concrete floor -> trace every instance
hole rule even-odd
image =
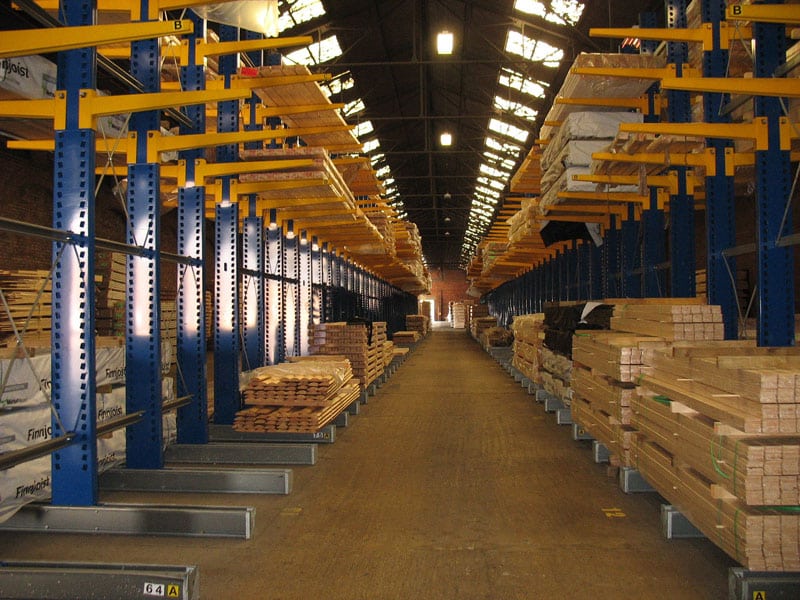
[[[317,466],[294,468],[294,491],[288,496],[105,493],[103,501],[256,506],[255,533],[250,541],[78,536],[37,534],[0,534],[0,559],[34,559],[199,565],[202,597],[208,599],[519,599],[707,599],[727,597],[727,568],[735,564],[707,540],[663,540],[659,526],[659,498],[654,494],[624,495],[603,466],[592,463],[589,443],[572,441],[569,427],[560,426],[463,331],[434,330],[345,430],[339,429],[336,444],[321,446]],[[608,508],[624,516],[607,516]]]

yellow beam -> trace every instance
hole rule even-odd
[[[635,68],[629,67],[625,68],[601,67],[574,67],[570,69],[570,73],[577,75],[626,78],[659,80],[667,78],[676,78],[676,65],[668,65],[663,68]],[[696,69],[684,64],[682,67],[682,76],[689,77],[700,77],[701,73]]]
[[[8,100],[0,101],[0,116],[12,118],[47,119],[53,119],[55,114],[56,107],[56,103],[54,99],[42,99],[40,100]]]
[[[568,192],[564,191],[557,194],[558,198],[564,200],[589,200],[599,202],[620,202],[642,204],[649,202],[649,196],[631,193],[621,192]]]
[[[207,43],[198,43],[196,50],[198,56],[214,56],[225,55],[298,46],[304,46],[313,43],[314,39],[310,36],[295,36],[297,37],[271,38],[267,38],[256,40],[245,40],[225,42]]]
[[[97,0],[97,10],[100,12],[129,12],[131,15],[131,20],[138,21],[143,20],[141,14],[141,0]],[[158,19],[160,11],[172,10],[208,4],[208,0],[150,0],[147,19],[151,20]],[[59,10],[59,0],[36,0],[36,2],[42,9],[54,11]],[[215,0],[221,3],[231,2],[237,0]]]
[[[726,18],[730,20],[738,20],[785,24],[800,24],[800,5],[791,4],[787,5],[779,5],[775,4],[763,5],[749,5],[735,4],[727,7],[726,14]]]
[[[272,171],[284,169],[308,167],[313,165],[313,160],[307,159],[274,160],[252,161],[241,161],[225,163],[209,163],[199,158],[195,163],[195,174],[196,180],[195,185],[202,185],[206,178],[214,178],[245,173]],[[178,185],[184,187],[186,183],[185,169],[181,177],[179,170]]]
[[[193,23],[189,20],[174,20],[149,22],[50,28],[40,29],[3,31],[0,41],[0,58],[50,53],[113,43],[120,43],[178,34],[189,34],[193,32]]]
[[[705,92],[715,92],[735,94],[743,94],[759,96],[771,96],[800,98],[800,79],[794,78],[777,78],[767,77],[765,78],[684,78],[664,79],[661,85],[663,89]]]
[[[649,114],[649,99],[646,95],[635,98],[590,97],[586,98],[572,98],[558,97],[554,100],[556,104],[588,106],[604,106],[637,109],[644,114]],[[667,103],[666,98],[656,93],[654,100],[654,114],[659,114]]]
[[[699,28],[590,28],[589,35],[593,37],[618,38],[637,38],[643,40],[649,40],[675,42],[693,42],[702,43],[703,51],[711,51],[717,49],[729,49],[731,39],[748,39],[752,37],[752,33],[749,27],[735,27],[723,22],[720,25],[720,48],[714,48],[712,24],[703,22]]]
[[[648,175],[643,178],[638,175],[601,175],[581,174],[573,176],[573,180],[608,185],[639,185],[644,180],[645,185],[649,187],[656,187],[667,188],[671,190],[673,194],[677,193],[677,174],[673,171],[666,175]],[[690,188],[702,187],[705,183],[699,179],[690,174],[687,177],[687,186]]]
[[[236,186],[237,194],[242,195],[257,194],[272,191],[283,191],[299,189],[310,187],[318,187],[328,185],[328,178],[318,178],[316,179],[311,179],[284,181],[239,182]]]
[[[673,135],[703,138],[744,139],[755,139],[756,150],[769,150],[769,137],[767,121],[766,117],[756,117],[751,123],[726,123],[722,124],[697,122],[687,123],[620,123],[620,131],[632,133],[647,133],[661,135]],[[799,137],[792,129],[789,120],[784,117],[780,117],[780,150],[789,150],[792,137]]]
[[[298,114],[303,114],[313,112],[331,111],[340,109],[346,106],[342,103],[327,103],[329,104],[284,106],[278,107],[266,107],[262,105],[256,108],[256,118],[260,124],[265,119],[271,117],[283,117]],[[242,121],[246,124],[250,124],[250,111],[244,111],[242,115]],[[208,114],[214,114],[212,109]]]

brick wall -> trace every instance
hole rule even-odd
[[[466,293],[468,286],[465,272],[460,270],[435,270],[431,272],[432,284],[431,296],[435,302],[435,320],[446,320],[448,313],[448,306],[450,302],[455,302],[464,301],[469,299]]]

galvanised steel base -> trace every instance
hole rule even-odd
[[[166,449],[164,457],[166,462],[170,463],[233,464],[256,465],[315,465],[317,444],[295,444],[263,443],[259,444],[243,443],[213,443],[209,444],[173,444]]]
[[[349,424],[349,413],[346,411],[344,411],[338,415],[334,421],[334,425],[337,427],[347,427]]]
[[[352,403],[345,409],[347,413],[348,413],[352,416],[358,415],[360,412],[360,402],[357,400]]]
[[[253,507],[178,506],[174,505],[116,504],[100,504],[88,507],[69,507],[40,504],[30,504],[23,507],[12,517],[0,525],[0,531],[18,531],[60,533],[205,537],[250,539],[253,531],[255,511]]]
[[[620,489],[626,493],[631,493],[652,492],[656,490],[644,479],[638,470],[628,467],[621,467],[619,475],[619,481]]]
[[[555,411],[556,417],[556,423],[559,425],[571,425],[572,423],[571,411],[570,407],[566,406]]]
[[[578,441],[586,440],[587,441],[593,441],[594,439],[590,433],[582,426],[576,423],[572,423],[572,436],[573,440]]]
[[[182,469],[176,468],[154,469],[135,469],[113,468],[99,476],[99,489],[106,491],[128,491],[208,493],[241,493],[290,494],[292,485],[292,471],[288,469]]]
[[[660,512],[662,532],[665,539],[704,538],[707,537],[698,529],[680,512],[671,505],[662,503]]]
[[[209,424],[209,440],[213,442],[257,442],[294,443],[334,443],[336,429],[335,425],[327,425],[317,432],[313,433],[259,433],[234,431],[230,425]]]
[[[4,561],[0,569],[0,588],[3,598],[11,600],[37,598],[52,600],[68,600],[76,598],[91,598],[97,600],[138,600],[149,597],[176,598],[182,600],[194,600],[200,598],[199,566],[144,565],[87,563],[63,563],[20,561]]]
[[[769,572],[749,571],[739,567],[729,569],[729,600],[792,600],[800,598],[800,572]]]
[[[607,447],[602,443],[596,440],[592,444],[593,458],[594,462],[598,464],[603,463],[608,463],[610,459],[610,453]]]

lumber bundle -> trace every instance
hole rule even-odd
[[[541,364],[540,373],[542,386],[549,393],[559,399],[567,406],[571,404],[573,395],[571,387],[571,382],[573,366],[573,361],[564,356],[553,351],[545,346],[541,352]]]
[[[482,346],[487,349],[491,347],[507,347],[512,345],[513,341],[513,333],[509,330],[502,327],[489,327],[482,332],[479,340]]]
[[[681,463],[676,457],[660,446],[643,438],[634,438],[634,453],[637,467],[652,485],[715,544],[747,569],[759,571],[797,571],[800,567],[800,549],[797,544],[800,537],[800,518],[795,507],[750,507],[733,497],[720,497],[711,482],[694,469]]]
[[[611,329],[663,338],[670,341],[711,341],[724,339],[724,328],[720,306],[693,303],[681,304],[643,304],[617,304],[614,309],[614,315],[611,320]],[[678,303],[684,299],[675,299]]]
[[[360,323],[334,322],[314,325],[310,330],[310,340],[309,347],[311,355],[340,355],[346,357],[350,362],[354,376],[364,389],[383,373],[385,367],[384,346],[386,339],[386,322]]]
[[[650,336],[639,336],[624,332],[596,330],[576,330],[573,340],[573,358],[576,363],[580,363],[583,367],[611,378],[619,382],[633,382],[641,375],[643,366],[643,351],[645,347],[664,345],[663,340]]]
[[[51,301],[51,283],[48,270],[0,270],[0,289],[3,293],[7,305],[0,305],[0,342],[14,341],[14,327],[23,335],[23,339],[43,337],[48,337],[51,329],[52,308]]]
[[[360,390],[358,382],[352,381],[343,386],[325,407],[281,406],[251,407],[238,412],[234,420],[233,429],[237,431],[248,432],[275,432],[314,433],[331,422],[345,409],[359,398]]]
[[[406,316],[406,329],[409,331],[414,331],[418,333],[421,338],[426,336],[429,332],[430,326],[430,319],[427,315],[419,314],[410,314]]]
[[[102,251],[97,253],[95,265],[95,309],[96,327],[98,334],[125,337],[126,285],[126,254]]]
[[[713,341],[704,343],[674,342],[664,347],[643,350],[644,374],[638,378],[637,397],[631,400],[631,422],[639,432],[634,448],[635,465],[646,479],[724,551],[750,569],[782,571],[800,568],[799,515],[795,508],[800,504],[800,431],[798,424],[800,353],[797,348],[760,348],[748,341]]]
[[[328,360],[317,359],[292,362],[256,369],[250,376],[243,393],[243,400],[247,406],[298,406],[321,407],[328,406],[341,387],[354,376],[349,361],[344,357],[332,357]]]
[[[413,331],[398,331],[393,334],[393,341],[396,346],[409,346],[414,344],[418,342],[420,338],[419,332]]]
[[[541,364],[541,354],[544,337],[544,313],[539,313],[515,316],[511,325],[514,336],[512,365],[526,377],[536,383],[541,383],[539,368]]]
[[[466,305],[462,302],[452,302],[450,310],[451,324],[454,329],[463,329],[466,327],[467,315]]]
[[[471,320],[470,329],[471,335],[477,340],[479,340],[484,331],[493,327],[497,327],[498,323],[496,317],[486,316],[478,317]]]

